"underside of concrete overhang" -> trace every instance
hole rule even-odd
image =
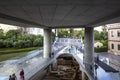
[[[98,26],[112,23],[116,23],[120,22],[120,0],[0,0],[0,23],[4,23],[21,26],[26,27],[31,27],[50,28],[71,28],[88,27],[94,27]]]

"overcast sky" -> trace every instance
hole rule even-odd
[[[96,27],[95,30],[102,31],[102,26],[98,27]]]

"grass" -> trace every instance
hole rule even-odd
[[[0,55],[0,62],[3,61],[11,59],[15,58],[13,59],[18,58],[20,58],[28,54],[26,53],[28,52],[20,52],[22,53],[17,53],[5,54]]]
[[[39,47],[32,47],[28,48],[19,48],[21,49],[15,48],[1,48],[0,50],[0,54],[4,54],[15,53],[25,52],[30,51],[41,48]]]
[[[39,47],[33,47],[29,48],[24,48],[20,49],[10,48],[4,48],[0,49],[0,62],[3,61],[11,59],[19,58],[23,57],[27,55],[27,52],[37,49],[41,48]]]

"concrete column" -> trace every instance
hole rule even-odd
[[[50,58],[51,56],[51,34],[52,30],[50,29],[44,29],[44,52],[43,57],[46,58]]]
[[[58,31],[59,30],[55,29],[55,40],[59,39],[58,38]]]
[[[83,61],[86,69],[90,75],[94,78],[94,54],[93,56],[94,50],[94,28],[90,27],[86,27],[85,30],[85,50],[84,57]]]
[[[59,30],[55,29],[55,36],[58,37],[58,31]]]

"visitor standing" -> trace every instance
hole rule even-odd
[[[12,80],[12,76],[10,74],[9,79],[10,80]]]
[[[17,80],[17,78],[15,74],[16,73],[12,74],[11,79],[12,80]]]
[[[24,71],[23,68],[20,72],[20,80],[24,80]]]

